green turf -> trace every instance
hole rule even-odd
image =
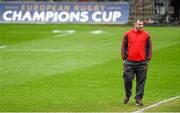
[[[121,40],[124,32],[131,28],[127,26],[88,25],[60,24],[43,25],[23,24],[0,24],[0,46],[5,45],[8,47],[0,48],[0,61],[1,65],[0,70],[0,111],[16,112],[39,111],[60,111],[99,112],[135,111],[141,108],[134,105],[134,101],[133,97],[128,105],[124,105],[122,102],[124,95],[122,75],[122,64],[120,52]],[[149,27],[145,28],[150,32],[153,44],[153,57],[149,65],[147,81],[145,90],[144,107],[162,100],[175,96],[180,95],[179,84],[180,79],[179,75],[180,71],[180,27]],[[56,36],[61,34],[52,33],[52,30],[75,30],[75,34],[64,36]],[[90,33],[95,30],[102,30],[103,34],[92,34]],[[172,107],[170,107],[168,111],[171,111]],[[179,104],[176,108],[180,108]]]

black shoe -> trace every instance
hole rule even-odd
[[[130,97],[127,97],[127,95],[124,99],[124,104],[128,104],[129,100]]]
[[[140,100],[136,100],[135,104],[138,106],[143,106],[143,102]]]

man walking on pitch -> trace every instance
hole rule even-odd
[[[150,61],[152,54],[152,45],[150,37],[147,31],[146,33],[143,28],[143,21],[137,20],[134,24],[134,28],[133,28],[127,32],[125,34],[122,41],[122,46],[121,51],[123,62],[124,69],[123,72],[124,83],[125,93],[124,104],[127,104],[132,94],[132,82],[134,78],[135,75],[136,77],[136,94],[135,98],[136,102],[135,101],[136,105],[143,106],[143,102],[142,101],[144,93],[144,88],[146,79],[148,63]]]

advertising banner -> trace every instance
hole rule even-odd
[[[24,23],[96,23],[117,24],[124,24],[128,22],[129,11],[129,7],[128,3],[124,2],[112,2],[108,3],[98,2],[0,2],[0,22],[11,23],[9,22]]]

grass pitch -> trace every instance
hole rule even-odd
[[[74,112],[128,112],[133,111],[143,108],[135,106],[134,102],[134,97],[132,97],[128,105],[124,105],[122,101],[124,96],[122,73],[122,63],[120,51],[121,45],[121,40],[124,32],[131,28],[127,26],[90,25],[76,25],[72,24],[46,25],[12,24],[0,24],[0,61],[1,65],[0,70],[0,111],[12,112],[32,112],[36,111],[67,112],[71,111]],[[145,105],[144,107],[162,100],[175,96],[180,95],[179,85],[180,77],[179,75],[180,71],[180,27],[146,27],[145,29],[150,32],[153,44],[153,56],[149,66],[148,75],[146,84],[144,100],[143,101]],[[176,110],[170,106],[167,111],[180,112],[180,104],[178,99],[176,102]],[[169,107],[165,105],[164,107]]]

